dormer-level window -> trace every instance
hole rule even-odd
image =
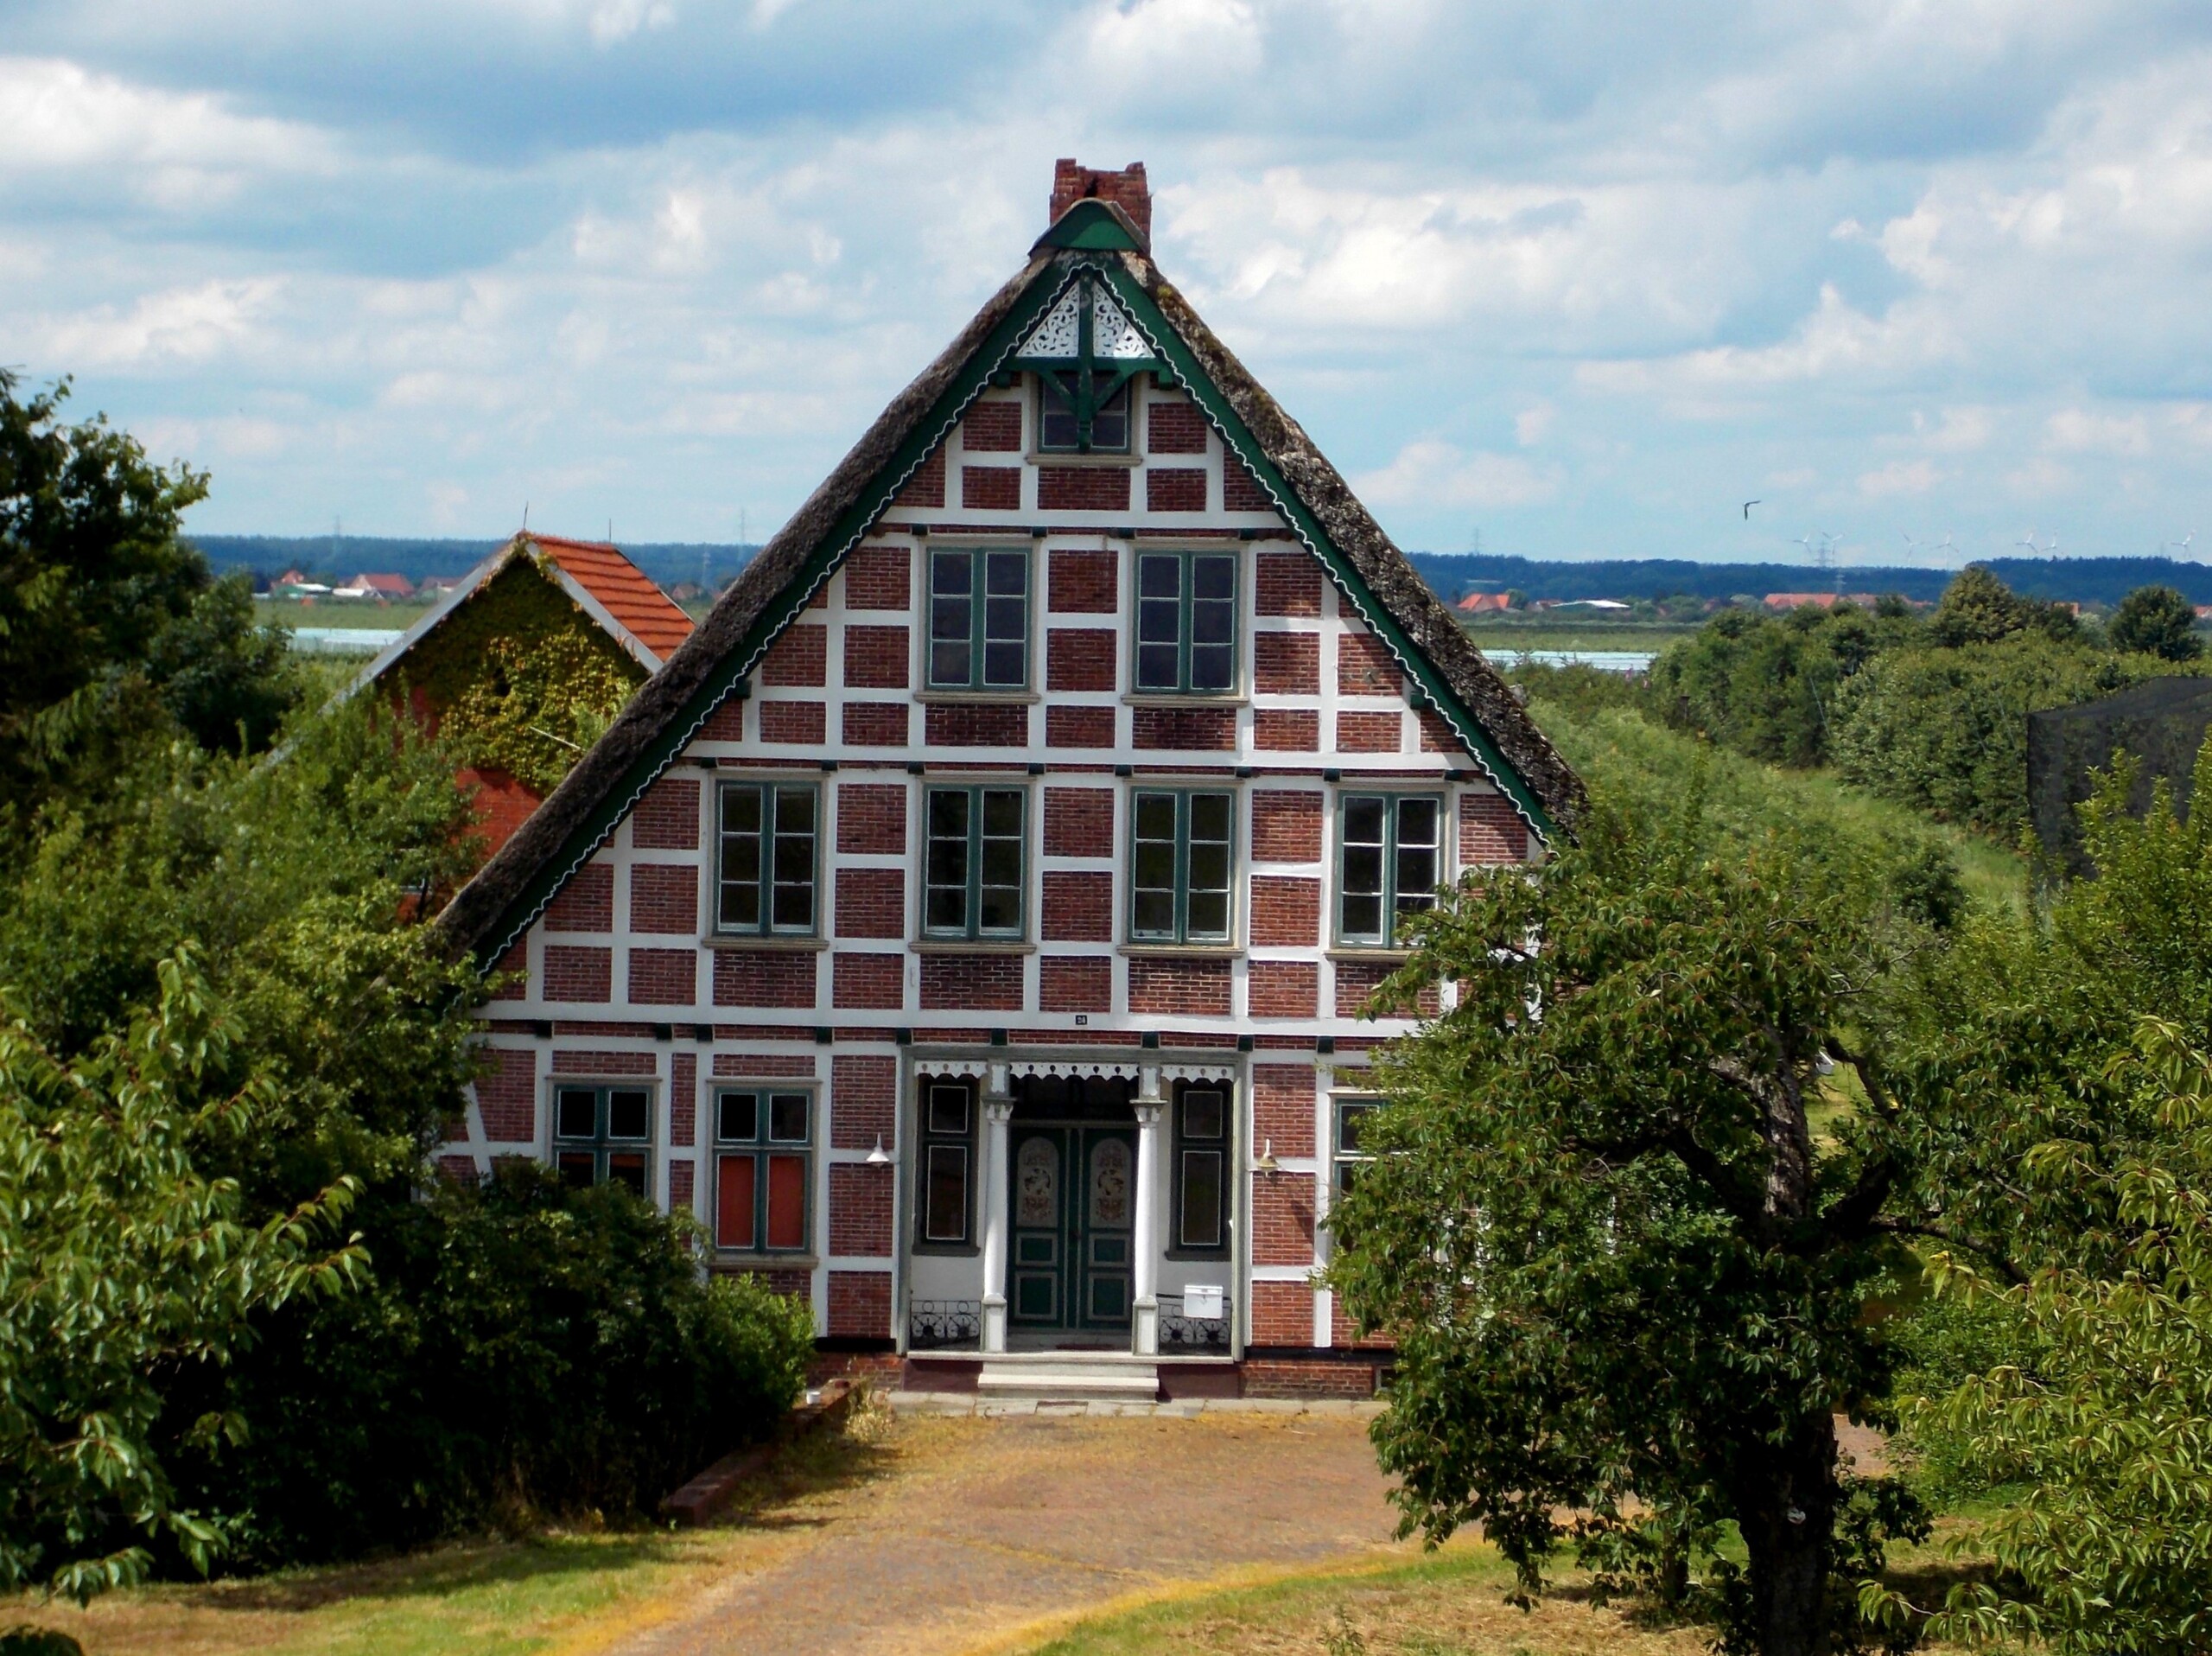
[[[1049,453],[1097,452],[1122,454],[1129,452],[1131,389],[1127,382],[1108,390],[1115,376],[1109,373],[1084,373],[1081,370],[1039,373],[1039,449]],[[1084,441],[1082,409],[1086,398],[1090,404],[1089,441]]]

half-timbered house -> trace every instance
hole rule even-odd
[[[1510,692],[1323,457],[1154,265],[1143,168],[1099,173],[1060,162],[1048,227],[1021,269],[884,413],[533,818],[449,906],[442,924],[507,977],[485,1015],[492,1067],[446,1156],[459,1173],[527,1156],[698,1216],[719,1269],[759,1271],[811,1302],[826,1348],[898,1355],[911,1386],[1026,1395],[1163,1396],[1372,1392],[1388,1353],[1361,1347],[1313,1272],[1325,1258],[1329,1204],[1357,1171],[1370,1048],[1410,1023],[1360,1016],[1436,889],[1483,866],[1535,858],[1574,820],[1580,786]]]

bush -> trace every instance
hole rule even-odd
[[[1884,653],[1842,687],[1833,710],[1830,749],[1841,778],[1945,820],[1964,823],[2009,841],[2016,840],[2029,824],[2026,768],[2027,716],[2031,711],[2077,704],[2173,670],[2156,657],[2111,655],[2077,643],[2057,643],[2038,634],[2023,633],[1994,642],[1950,648],[1914,648]]]
[[[244,1448],[198,1462],[199,1477],[242,1509],[238,1564],[261,1567],[415,1545],[486,1526],[556,1519],[642,1519],[678,1483],[722,1454],[770,1434],[801,1393],[814,1330],[809,1306],[771,1292],[755,1278],[703,1277],[692,1221],[663,1216],[617,1187],[575,1191],[535,1164],[512,1164],[484,1188],[442,1185],[423,1201],[394,1203],[373,1218],[366,1237],[376,1282],[352,1300],[269,1322],[253,1361],[236,1368],[220,1400],[254,1424]]]
[[[1649,693],[1677,728],[1695,729],[1745,755],[1789,767],[1808,768],[1827,761],[1829,742],[1829,705],[1840,687],[1878,653],[1914,635],[1917,624],[1907,619],[1873,617],[1847,603],[1828,611],[1808,607],[1778,619],[1734,609],[1718,616],[1694,637],[1669,647],[1653,662]]]

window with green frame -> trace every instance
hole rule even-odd
[[[1145,551],[1137,554],[1135,689],[1141,693],[1207,695],[1230,694],[1236,685],[1237,557],[1226,551]]]
[[[1332,1190],[1339,1196],[1351,1189],[1360,1169],[1374,1157],[1362,1147],[1362,1131],[1370,1116],[1382,1105],[1376,1098],[1340,1098],[1335,1103],[1331,1162]]]
[[[928,1251],[972,1252],[974,1241],[973,1174],[977,1110],[976,1083],[971,1079],[957,1077],[924,1077],[920,1081],[919,1186],[916,1204],[917,1246]]]
[[[929,555],[929,638],[926,683],[932,689],[1014,691],[1027,689],[1029,679],[1030,553],[1025,549],[933,549]]]
[[[555,1089],[553,1149],[555,1169],[564,1181],[580,1187],[619,1182],[642,1199],[649,1195],[652,1092],[641,1086],[563,1084]]]
[[[1341,796],[1339,810],[1338,939],[1342,943],[1383,947],[1399,946],[1407,920],[1434,906],[1436,889],[1441,879],[1442,800],[1433,795],[1348,793]]]
[[[950,939],[1017,939],[1024,935],[1024,906],[1027,792],[1021,788],[967,786],[931,787],[926,792],[923,931],[929,936]]]
[[[1231,1124],[1227,1084],[1194,1081],[1178,1084],[1173,1101],[1173,1244],[1169,1252],[1177,1257],[1223,1258],[1229,1252]]]
[[[1132,383],[1116,369],[1089,371],[1075,368],[1039,372],[1039,448],[1044,452],[1125,454],[1130,451]]]
[[[723,1251],[763,1252],[804,1252],[809,1244],[808,1214],[811,1156],[811,1093],[798,1087],[723,1090],[715,1098],[715,1246]]]
[[[716,930],[730,933],[811,935],[816,928],[819,799],[812,784],[725,782],[719,790]]]
[[[1139,789],[1133,793],[1129,940],[1134,943],[1192,944],[1230,942],[1235,796],[1228,792]]]

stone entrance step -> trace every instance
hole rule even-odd
[[[1158,1366],[1153,1360],[1117,1353],[1052,1353],[993,1354],[984,1360],[976,1384],[978,1400],[1033,1401],[1041,1403],[1156,1402],[1160,1395]]]

